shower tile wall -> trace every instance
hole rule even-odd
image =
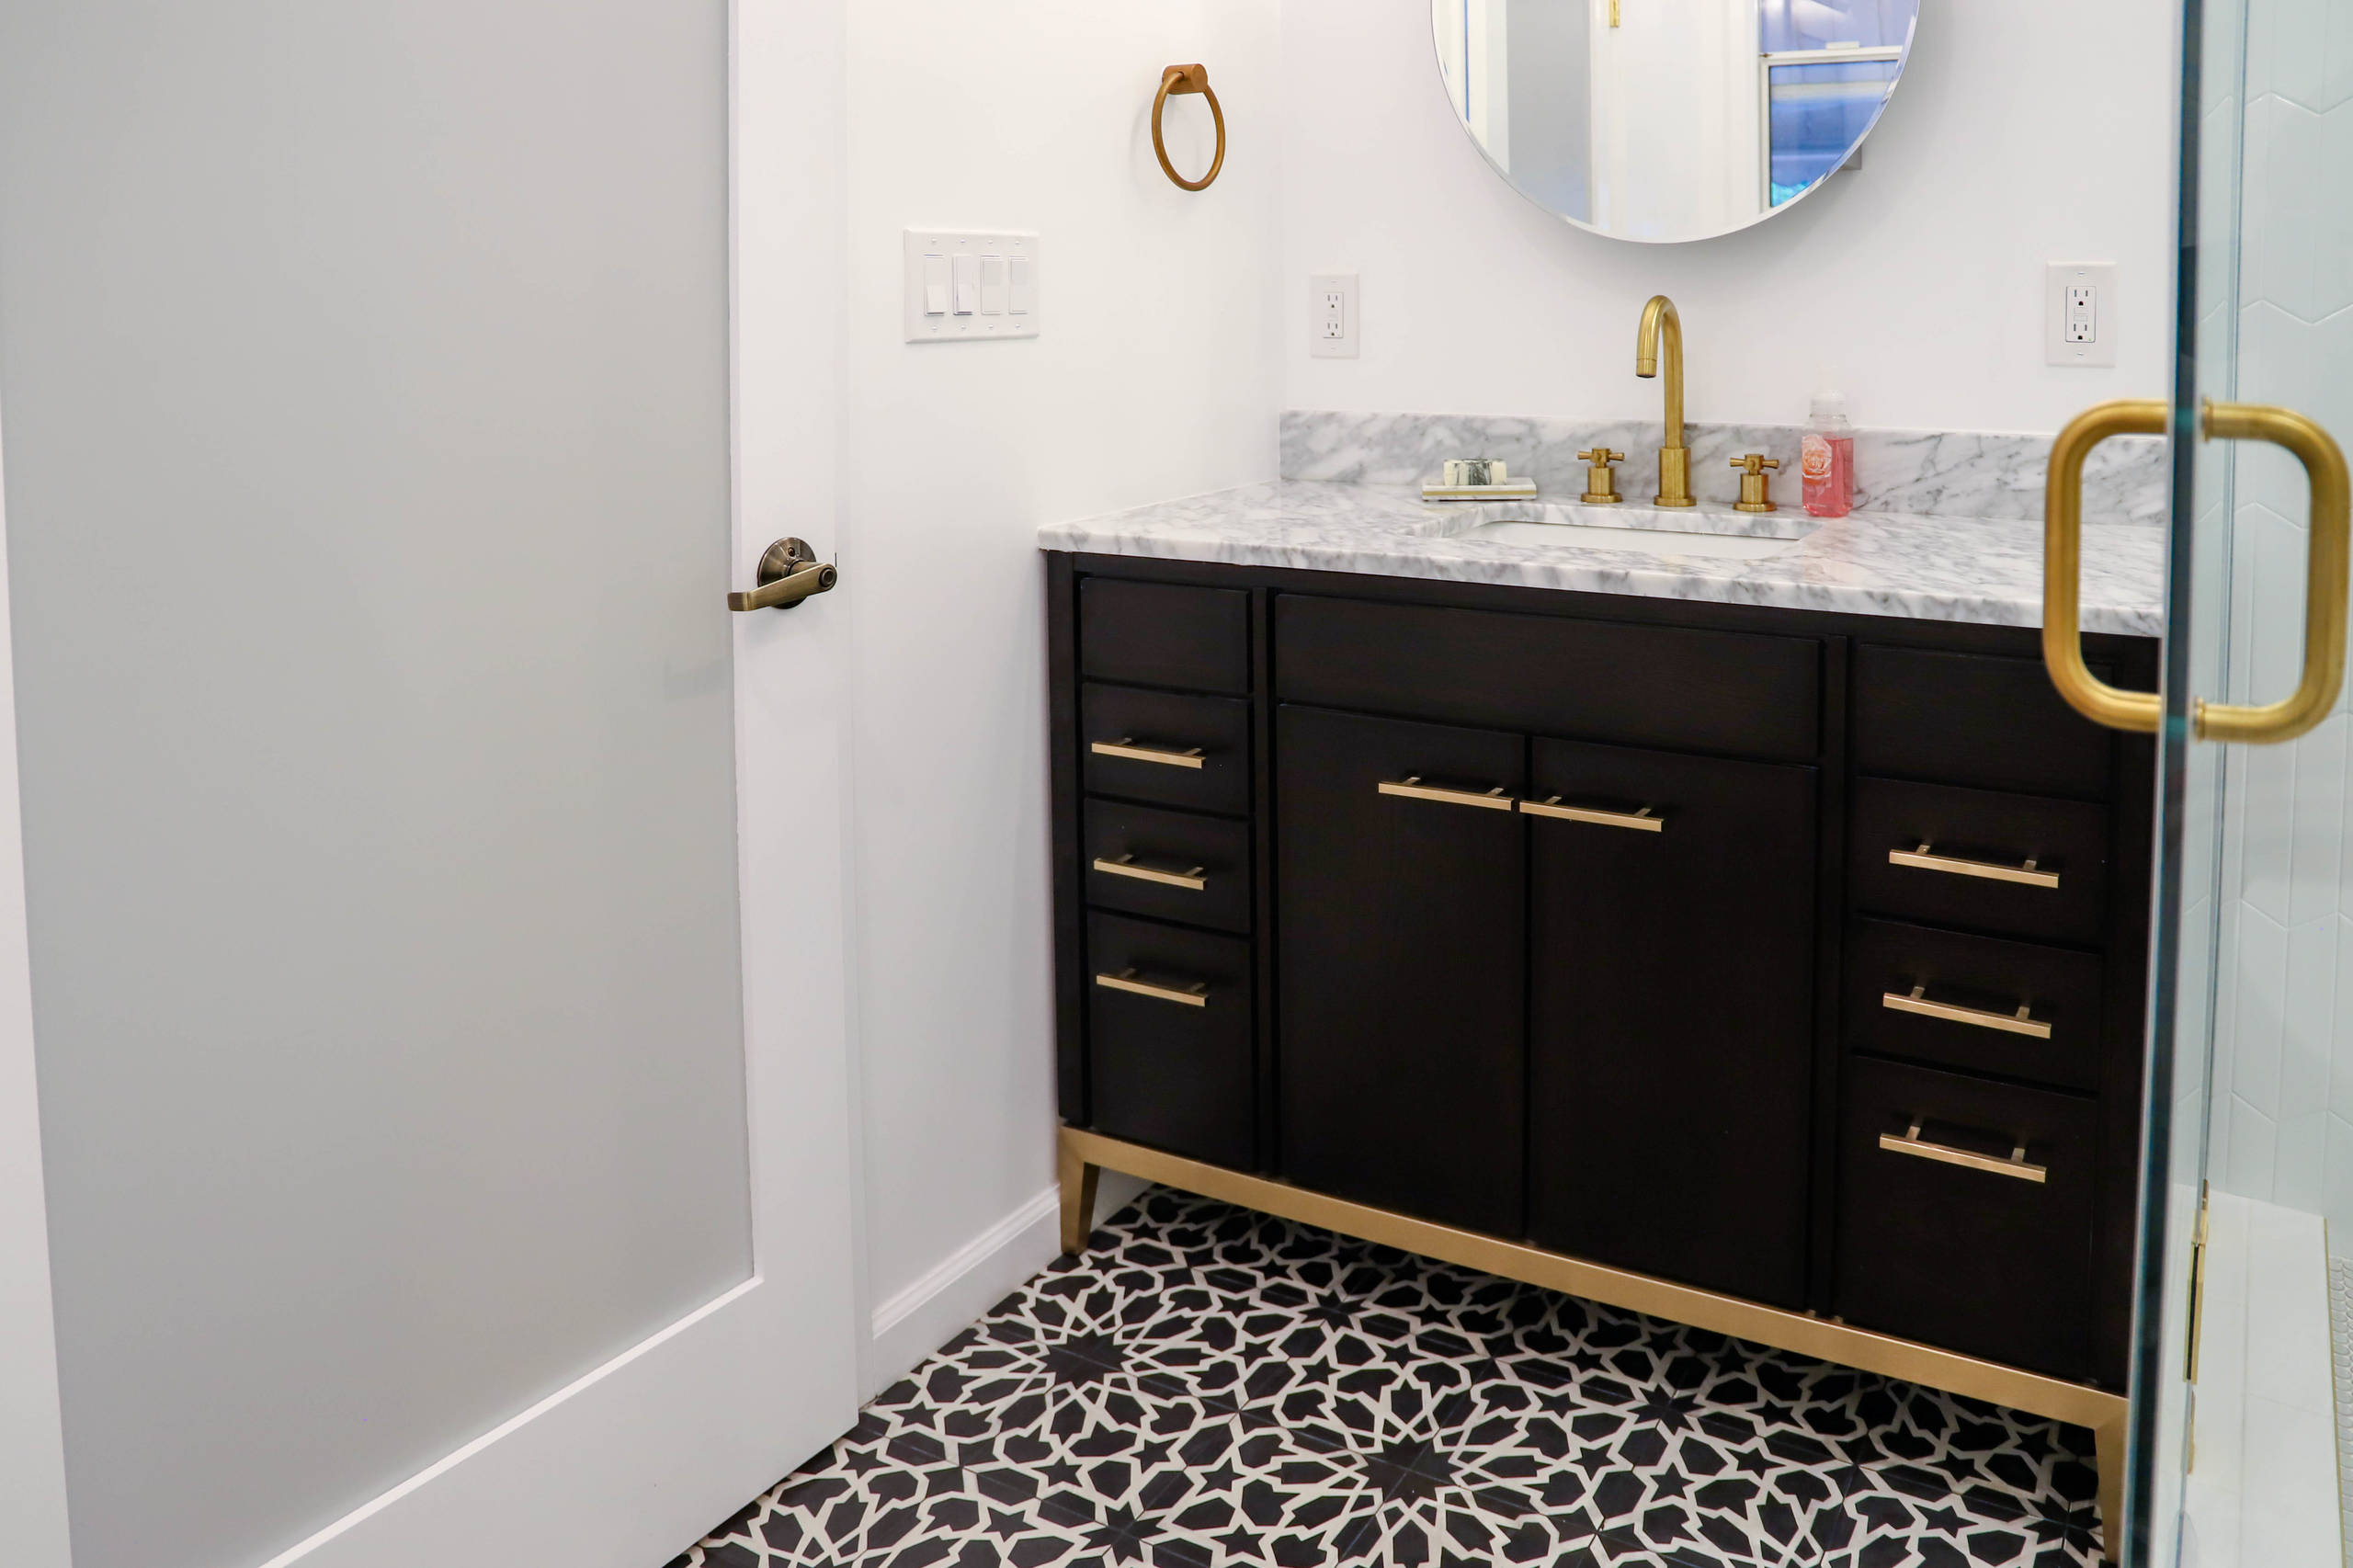
[[[2353,1249],[2353,771],[2348,771],[2348,710],[2342,696],[2334,717],[2290,746],[2233,748],[2228,756],[2231,798],[2223,841],[2223,959],[2218,994],[2213,1173],[2226,1189],[2338,1220],[2331,1239],[2338,1250]],[[2246,40],[2243,248],[2239,261],[2237,398],[2304,411],[2350,447],[2353,440],[2353,9],[2324,0],[2255,0]],[[2245,443],[2236,447],[2231,690],[2237,700],[2275,699],[2292,687],[2300,667],[2306,521],[2303,475],[2291,458],[2273,449]]]

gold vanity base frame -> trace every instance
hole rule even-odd
[[[1065,1126],[1061,1130],[1058,1155],[1063,1251],[1082,1254],[1093,1226],[1098,1172],[1106,1168],[1349,1236],[1691,1326],[2089,1428],[2095,1433],[2103,1538],[2109,1561],[2118,1557],[2129,1403],[2119,1394],[1833,1322],[1584,1260],[1322,1194]]]

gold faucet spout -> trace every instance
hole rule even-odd
[[[1682,329],[1677,310],[1667,295],[1654,295],[1644,307],[1638,333],[1635,373],[1645,380],[1658,376],[1663,341],[1665,367],[1664,385],[1664,441],[1659,459],[1659,491],[1654,504],[1664,506],[1688,506],[1694,505],[1688,487],[1688,454],[1684,427],[1684,356]]]

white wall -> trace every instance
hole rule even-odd
[[[979,11],[952,0],[858,0],[850,14],[848,399],[844,473],[844,597],[855,618],[857,936],[869,1295],[888,1307],[1007,1218],[1028,1212],[1008,1278],[974,1258],[971,1295],[937,1316],[944,1335],[1040,1262],[1051,1217],[1029,1205],[1051,1182],[1053,1107],[1040,523],[1273,476],[1278,400],[1273,243],[1279,130],[1274,0],[1163,0],[1148,6],[1088,0],[1014,0]],[[1041,236],[1041,336],[1028,342],[908,346],[900,341],[901,230],[925,225],[1035,229]],[[1181,192],[1157,169],[1148,114],[1165,64],[1205,62],[1232,136],[1223,176],[1204,194]],[[1171,104],[1172,155],[1188,172],[1207,165],[1206,113],[1197,98]],[[931,1349],[918,1338],[881,1352],[884,1362]]]
[[[2290,746],[2233,748],[2222,880],[2226,900],[2218,1025],[2212,1175],[2226,1190],[2329,1217],[2336,1248],[2353,1247],[2353,894],[2343,853],[2353,806],[2347,704],[2341,695],[2335,715]],[[2258,0],[2248,13],[2236,397],[2304,411],[2346,443],[2353,439],[2353,226],[2341,201],[2313,199],[2313,193],[2353,187],[2353,60],[2328,40],[2328,10]],[[2233,543],[2231,688],[2236,700],[2269,700],[2292,688],[2300,667],[2307,509],[2302,472],[2285,455],[2242,444],[2236,450]]]
[[[1275,413],[1283,406],[1631,417],[1656,411],[1657,385],[1633,380],[1630,359],[1640,303],[1657,289],[1678,299],[1690,343],[1690,413],[1712,420],[1794,420],[1818,383],[1840,384],[1866,424],[2047,431],[2092,401],[2165,390],[2171,231],[2171,45],[2130,0],[2084,0],[2113,18],[2092,66],[2015,47],[2049,26],[2029,0],[1928,6],[1914,62],[1860,172],[1745,234],[1689,246],[1637,245],[1586,234],[1529,205],[1489,169],[1457,121],[1434,62],[1429,0],[1176,0],[1147,7],[1017,0],[982,29],[949,0],[862,0],[851,14],[845,563],[856,622],[858,949],[869,1298],[891,1328],[868,1370],[887,1378],[966,1321],[1046,1256],[1052,1093],[1039,523],[1272,476]],[[1042,234],[1045,333],[1033,343],[909,347],[899,341],[900,231],[926,225],[1037,229]],[[1205,62],[1233,131],[1226,173],[1208,194],[1188,197],[1160,176],[1149,147],[1147,109],[1164,63]],[[2049,258],[2120,263],[2125,347],[2113,372],[2042,366],[2041,267]],[[1362,274],[1365,357],[1335,362],[1306,358],[1305,277],[1327,269]]]
[[[1678,247],[1625,244],[1578,232],[1524,201],[1489,171],[1454,119],[1432,62],[1428,0],[1283,0],[1283,347],[1287,406],[1614,418],[1657,414],[1658,386],[1631,377],[1632,339],[1642,301],[1662,290],[1677,299],[1688,332],[1690,416],[1712,420],[1796,421],[1818,384],[1840,386],[1864,425],[2048,432],[2093,401],[2165,391],[2172,195],[2173,31],[2138,0],[2078,0],[2066,26],[2102,41],[2089,53],[2024,45],[2052,35],[2050,8],[2032,0],[1928,0],[1913,61],[1858,174],[1837,176],[1792,210],[1730,238]],[[2109,260],[2121,266],[2122,351],[2114,371],[2045,368],[2040,340],[2045,261]],[[1320,270],[1362,275],[1363,358],[1354,361],[1306,358],[1306,279]]]

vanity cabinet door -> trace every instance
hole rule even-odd
[[[1816,770],[1540,739],[1535,743],[1530,796],[1532,950],[1530,1236],[1549,1248],[1778,1305],[1802,1305],[1806,1259],[1815,934]]]
[[[1525,1049],[1525,820],[1511,809],[1524,774],[1522,736],[1286,706],[1278,710],[1277,754],[1279,1095],[1279,1169],[1303,1187],[1492,1233],[1521,1233]]]

